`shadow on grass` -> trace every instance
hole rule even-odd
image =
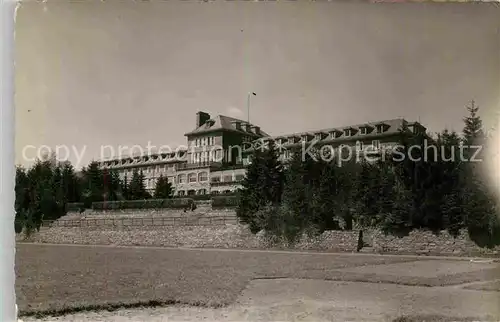
[[[105,311],[112,312],[117,310],[126,309],[162,307],[173,305],[187,305],[195,307],[218,308],[225,306],[221,304],[216,304],[212,305],[202,302],[186,302],[174,300],[167,300],[163,301],[159,300],[151,300],[149,301],[141,301],[129,303],[113,303],[94,305],[84,305],[73,307],[68,307],[60,309],[46,310],[36,310],[32,311],[28,310],[21,310],[19,313],[19,317],[34,317],[38,319],[44,318],[49,316],[54,317],[85,312]]]

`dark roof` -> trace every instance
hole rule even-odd
[[[221,130],[237,132],[242,133],[246,133],[245,126],[248,122],[238,119],[227,116],[221,115],[217,115],[206,122],[202,125],[192,131],[185,134],[186,136],[199,134],[211,132]],[[234,122],[241,122],[241,130],[236,129],[236,126]],[[261,136],[269,136],[268,134],[261,130],[260,129]],[[251,127],[256,125],[250,123]]]
[[[343,131],[347,129],[357,129],[368,126],[373,127],[381,124],[385,124],[389,127],[384,132],[384,134],[397,133],[405,121],[408,124],[417,123],[413,122],[408,123],[406,120],[399,118],[401,119],[396,119],[380,121],[369,122],[353,125],[337,127],[333,127],[331,128],[314,130],[303,132],[284,134],[271,137],[273,139],[280,138],[284,138],[292,136],[312,135],[316,133],[322,132],[327,133],[334,131]],[[350,137],[353,138],[357,136],[362,137],[366,135],[357,134]]]

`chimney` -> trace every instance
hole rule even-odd
[[[252,127],[250,123],[245,123],[245,131],[247,132],[251,132],[251,127]]]
[[[241,122],[239,121],[234,121],[233,123],[235,127],[236,130],[241,130]]]
[[[260,127],[258,126],[253,126],[252,129],[253,129],[253,133],[257,134],[255,135],[260,135]]]
[[[196,128],[197,128],[203,125],[204,123],[210,119],[210,115],[208,113],[199,111],[201,112],[197,112],[196,117]]]

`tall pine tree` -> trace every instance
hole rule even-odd
[[[129,187],[129,195],[131,200],[146,199],[150,197],[149,193],[146,191],[143,172],[141,171],[134,170],[131,181]]]
[[[154,195],[155,200],[156,199],[162,199],[171,198],[172,192],[172,186],[171,184],[165,176],[164,178],[161,174],[156,183]]]
[[[244,222],[248,224],[252,232],[259,232],[262,228],[256,217],[258,211],[269,205],[279,205],[283,189],[283,183],[284,179],[283,166],[279,160],[278,155],[273,142],[270,142],[267,147],[256,147],[251,156],[251,163],[248,167],[246,176],[242,183],[242,188],[239,193],[240,201],[237,210],[237,216]]]
[[[482,126],[482,121],[478,114],[479,108],[473,99],[467,107],[466,107],[469,114],[464,120],[465,125],[463,131],[464,144],[468,146],[468,145],[472,145],[478,143],[477,141],[482,139],[484,136],[484,132]]]

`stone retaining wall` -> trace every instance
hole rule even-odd
[[[198,209],[194,211],[185,211],[181,209],[133,209],[115,210],[105,211],[87,210],[81,213],[72,211],[67,213],[66,215],[60,218],[60,220],[86,218],[92,219],[93,218],[136,218],[159,217],[179,217],[200,214],[207,216],[235,216],[236,214],[235,210],[230,208],[210,209],[204,208],[206,209]]]
[[[94,244],[103,245],[133,245],[205,248],[214,248],[281,249],[288,248],[283,243],[273,241],[262,233],[254,235],[243,225],[221,225],[215,226],[155,227],[103,227],[99,230],[93,229],[62,227],[54,227],[42,230],[33,237],[31,241],[41,243]],[[358,231],[328,231],[315,238],[310,238],[306,236],[292,248],[299,250],[315,250],[344,251],[349,252],[356,251]],[[18,236],[18,240],[22,240],[22,236]]]
[[[490,250],[485,248],[481,248],[474,243],[469,237],[467,231],[463,230],[455,238],[446,231],[435,233],[425,230],[415,230],[410,232],[408,236],[398,237],[390,235],[386,235],[377,230],[369,231],[372,242],[373,251],[379,253],[409,254],[442,255],[461,256],[473,256],[482,254],[497,255],[500,247],[496,247]]]
[[[218,225],[216,226],[169,226],[163,227],[151,226],[123,227],[79,228],[59,227],[45,228],[33,237],[32,241],[42,243],[94,244],[107,245],[129,245],[210,248],[280,249],[286,249],[349,252],[357,252],[359,231],[326,231],[322,235],[312,238],[305,235],[294,247],[288,247],[282,242],[273,241],[262,232],[255,235],[250,232],[247,227],[240,225]],[[427,231],[412,231],[408,236],[400,237],[385,235],[377,230],[367,230],[363,232],[365,242],[369,241],[363,252],[422,255],[476,256],[480,255],[497,256],[500,247],[490,250],[478,247],[463,231],[455,238],[446,232],[437,234]],[[17,236],[18,241],[23,240],[22,236]]]

